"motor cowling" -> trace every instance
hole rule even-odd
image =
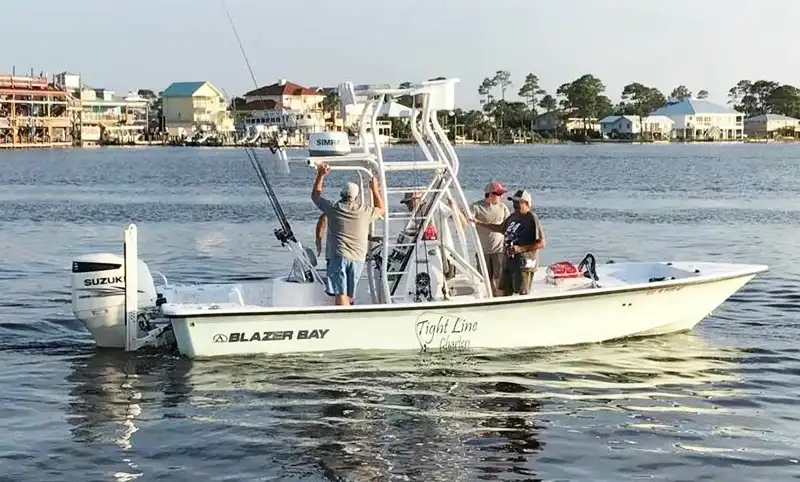
[[[98,347],[125,347],[126,334],[125,329],[125,303],[124,260],[122,256],[110,253],[94,253],[76,258],[72,263],[72,301],[73,313],[86,327],[91,333]],[[154,280],[146,263],[139,258],[138,263],[138,311],[147,311],[156,307],[157,295]]]

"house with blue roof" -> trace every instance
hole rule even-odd
[[[164,124],[169,136],[173,137],[192,136],[196,131],[215,132],[230,132],[234,130],[233,120],[228,111],[228,106],[224,94],[209,81],[190,81],[188,82],[175,82],[171,84],[161,93],[162,103],[162,113]]]
[[[673,136],[685,140],[741,140],[744,136],[744,129],[743,114],[732,109],[705,100],[695,99],[686,99],[681,101],[668,104],[652,112],[650,116],[664,116],[670,118],[673,122]]]
[[[796,137],[800,132],[800,119],[778,114],[761,114],[744,119],[745,132],[748,137],[755,138]]]

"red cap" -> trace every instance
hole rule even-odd
[[[493,180],[485,186],[484,191],[487,194],[492,193],[496,193],[501,195],[507,192],[506,188],[497,180]]]

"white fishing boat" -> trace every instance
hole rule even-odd
[[[387,213],[373,224],[364,274],[354,306],[337,306],[325,292],[324,273],[313,252],[296,239],[254,151],[245,148],[281,224],[275,233],[295,259],[288,275],[263,282],[172,286],[164,276],[158,288],[147,264],[138,258],[136,225],[126,226],[123,254],[103,253],[85,255],[73,261],[73,310],[100,346],[136,350],[146,346],[175,346],[182,355],[192,358],[234,355],[351,350],[394,350],[461,351],[476,348],[501,349],[594,343],[634,336],[657,335],[691,329],[767,266],[760,265],[687,261],[609,262],[597,266],[591,253],[575,265],[565,262],[537,271],[529,295],[493,297],[484,259],[474,254],[482,251],[475,225],[458,223],[446,213],[452,206],[467,213],[468,203],[458,179],[459,159],[437,119],[436,112],[453,110],[455,79],[424,82],[406,89],[378,89],[369,93],[368,109],[374,115],[361,117],[361,136],[376,135],[377,113],[390,97],[409,95],[416,99],[409,122],[421,159],[385,161],[379,142],[353,150],[344,133],[314,133],[307,156],[291,160],[283,148],[273,147],[274,161],[286,173],[293,162],[312,169],[325,162],[335,171],[350,171],[361,185],[362,203],[370,203],[363,190],[370,176],[378,176]],[[423,200],[413,212],[399,212],[398,197],[411,190],[420,192]],[[341,102],[353,103],[355,99],[351,82],[339,85]],[[417,228],[435,222],[436,234]]]

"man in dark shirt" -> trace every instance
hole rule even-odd
[[[500,279],[498,288],[506,296],[517,294],[525,295],[529,293],[532,280],[538,264],[538,252],[545,247],[545,237],[537,215],[532,212],[532,198],[529,192],[520,189],[513,196],[508,198],[512,202],[514,210],[501,224],[493,224],[472,220],[476,225],[484,227],[489,230],[504,234],[505,247],[507,259]]]

